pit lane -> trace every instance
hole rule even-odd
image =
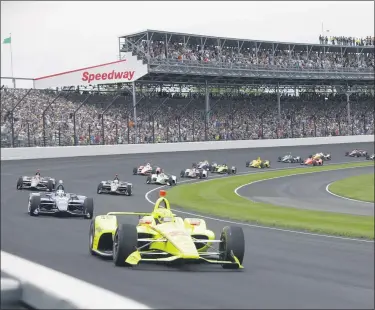
[[[145,185],[145,177],[132,175],[132,168],[146,162],[165,167],[166,172],[178,175],[180,171],[197,161],[206,159],[236,165],[239,172],[250,171],[245,166],[245,161],[260,156],[271,161],[272,168],[281,168],[289,165],[276,162],[277,157],[290,152],[294,155],[307,156],[315,152],[331,152],[332,163],[362,160],[344,157],[344,152],[356,147],[367,149],[371,152],[374,146],[370,143],[351,145],[318,146],[313,147],[214,151],[167,154],[116,156],[2,162],[1,185],[1,242],[3,250],[76,277],[158,308],[331,308],[373,308],[374,272],[374,244],[333,238],[326,238],[244,226],[246,249],[243,271],[227,271],[218,266],[193,266],[180,269],[161,266],[145,265],[132,269],[115,267],[112,262],[89,256],[88,247],[89,220],[81,219],[63,219],[51,217],[31,218],[26,212],[29,191],[16,191],[16,180],[21,175],[35,174],[36,169],[41,169],[41,173],[63,180],[68,191],[94,197],[95,215],[113,211],[149,211],[152,206],[144,198],[145,193],[156,185]],[[121,179],[134,183],[134,197],[96,195],[96,188],[100,181],[112,178],[117,173]],[[218,234],[226,224],[212,220],[207,220],[207,226]]]

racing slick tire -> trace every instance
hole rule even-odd
[[[366,158],[367,161],[368,159],[369,161],[370,157],[367,153]],[[18,182],[17,184],[17,189],[18,187]]]
[[[147,176],[146,180],[146,184],[151,184],[152,178],[151,180],[151,176]]]
[[[95,220],[91,220],[90,226],[89,237],[89,251],[91,255],[96,256],[96,252],[92,250],[93,248],[93,244],[95,233]]]
[[[185,174],[185,171],[183,170],[181,170],[180,175],[181,178],[184,178]]]
[[[130,224],[121,224],[117,229],[115,233],[113,244],[113,261],[116,266],[130,266],[125,261],[130,254],[134,252],[137,247],[138,239],[138,235],[137,230],[135,226]]]
[[[37,216],[40,214],[36,213],[37,214],[33,213],[39,208],[41,200],[41,197],[39,196],[32,196],[30,201],[30,205],[29,214],[31,216]]]
[[[131,185],[127,185],[127,189],[126,194],[127,196],[131,196],[132,194],[132,186]]]
[[[137,175],[138,169],[137,168],[133,168],[133,175]]]
[[[245,165],[247,167],[251,166],[250,165],[250,162],[248,160]]]
[[[201,171],[199,171],[199,176],[198,174],[199,179],[202,179],[203,177],[203,172]]]
[[[83,206],[83,210],[84,218],[87,219],[91,219],[93,218],[94,208],[93,198],[86,198],[84,201]]]
[[[175,183],[172,177],[171,176],[168,180],[168,185],[171,186],[175,185]]]
[[[220,256],[220,260],[233,261],[231,254],[232,252],[238,259],[242,266],[245,250],[245,243],[244,234],[242,228],[237,226],[227,226],[223,228],[220,239],[221,241],[219,248]],[[230,265],[226,264],[222,264],[223,269],[237,269],[240,267],[236,264]]]
[[[158,174],[158,172],[156,168],[154,168],[151,170],[151,174]]]
[[[54,185],[53,180],[49,179],[47,183],[47,189],[50,193],[51,192],[54,190]]]
[[[345,152],[345,156],[349,156],[349,152]]]
[[[17,189],[20,190],[22,189],[23,182],[23,178],[21,176],[17,181]]]
[[[102,183],[100,183],[97,188],[97,194],[102,194],[102,190],[103,186]]]

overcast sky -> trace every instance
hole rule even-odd
[[[363,37],[369,35],[374,36],[374,1],[331,2],[327,1],[315,2],[244,2],[229,1],[217,2],[160,2],[156,1],[144,2],[87,2],[73,1],[69,2],[1,1],[1,42],[12,33],[13,64],[14,77],[31,77],[32,78],[112,61],[118,59],[118,36],[147,29],[151,29],[251,39],[297,42],[317,43],[323,21],[325,29],[329,29],[331,35],[337,35]],[[1,45],[1,77],[11,76],[10,53],[10,45]],[[26,84],[17,82],[18,88]],[[2,84],[10,85],[10,83],[2,80]]]

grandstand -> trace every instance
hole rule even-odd
[[[66,85],[57,89],[14,89],[1,87],[1,121],[2,147],[139,143],[248,139],[276,139],[298,137],[374,134],[374,45],[308,44],[258,41],[242,39],[225,38],[151,30],[141,32],[119,37],[119,53],[121,58],[135,57],[147,67],[147,72],[132,83],[122,83],[101,82],[83,85]]]

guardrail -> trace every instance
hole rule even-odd
[[[62,273],[37,264],[11,254],[1,251],[1,271],[15,278],[16,279],[1,278],[1,309],[20,309],[19,306],[23,304],[28,307],[36,309],[151,309],[145,305],[119,295]]]
[[[79,146],[49,147],[3,148],[1,152],[1,160],[17,160],[34,159],[57,158],[72,157],[95,156],[117,155],[151,153],[157,153],[180,152],[232,149],[264,148],[273,147],[337,144],[367,142],[374,142],[374,135],[359,135],[357,136],[316,137],[312,138],[281,139],[253,140],[221,141],[197,142],[169,143],[143,144],[111,145]]]

